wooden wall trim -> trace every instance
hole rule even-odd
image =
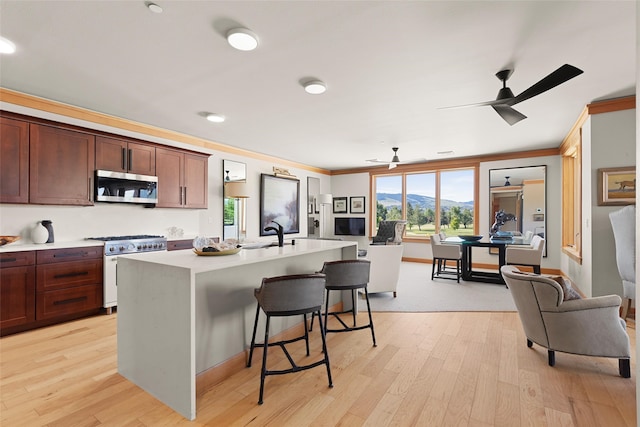
[[[435,170],[476,167],[482,162],[496,161],[528,158],[550,156],[555,156],[560,154],[559,148],[543,149],[494,154],[442,160],[436,160],[419,163],[401,165],[393,169],[389,170],[387,166],[381,166],[357,168],[331,171],[331,175],[338,175],[360,173],[368,173],[372,175],[383,175],[387,174],[391,175],[409,172],[421,172]]]
[[[629,96],[627,97],[618,98],[607,100],[602,101],[598,101],[588,104],[586,107],[590,115],[619,111],[630,109],[635,109],[636,101],[636,96]]]
[[[330,176],[330,171],[267,155],[233,147],[201,138],[121,118],[59,102],[46,99],[0,87],[0,101],[33,109],[119,129],[190,145],[255,159],[310,171]]]

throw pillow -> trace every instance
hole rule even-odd
[[[577,299],[581,299],[581,295],[575,290],[573,288],[570,282],[561,276],[548,276],[553,280],[557,282],[562,287],[563,291],[563,301],[565,301]]]

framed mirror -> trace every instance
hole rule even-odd
[[[489,174],[490,196],[489,194],[490,218],[489,230],[494,225],[496,212],[501,210],[513,216],[514,220],[507,220],[499,229],[503,232],[511,232],[515,235],[529,236],[539,235],[546,240],[546,165],[533,166],[498,169],[490,169]],[[546,256],[546,244],[543,256]]]
[[[320,178],[308,177],[307,180],[307,219],[308,237],[319,237],[319,212],[318,199],[320,192]]]
[[[236,239],[241,240],[242,236],[246,235],[246,207],[245,198],[247,198],[245,185],[246,183],[246,165],[245,163],[228,160],[223,160],[223,239]]]

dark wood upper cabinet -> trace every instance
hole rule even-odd
[[[29,123],[4,117],[0,117],[0,203],[29,203]]]
[[[30,165],[29,169],[30,203],[60,205],[93,205],[92,197],[93,193],[93,176],[95,168],[95,136],[88,133],[80,132],[32,123],[30,127]]]
[[[155,146],[132,142],[119,139],[97,136],[96,139],[96,169],[115,171],[154,176],[156,171]]]
[[[157,207],[193,208],[207,208],[208,156],[193,154],[171,149],[156,148],[156,168],[158,179],[158,200]]]

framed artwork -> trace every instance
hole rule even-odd
[[[334,197],[333,200],[333,213],[347,213],[347,197]]]
[[[300,195],[299,180],[295,179],[278,177],[267,174],[261,174],[260,207],[260,236],[275,235],[276,231],[264,231],[264,227],[273,226],[274,221],[282,226],[284,234],[299,233],[299,201]]]
[[[634,166],[629,167],[607,168],[598,169],[598,187],[597,191],[598,199],[598,205],[602,206],[609,205],[625,205],[634,204],[636,199],[636,170]]]
[[[365,213],[365,197],[363,196],[359,196],[355,197],[350,197],[350,213],[355,214],[355,213],[359,213],[361,214]]]

